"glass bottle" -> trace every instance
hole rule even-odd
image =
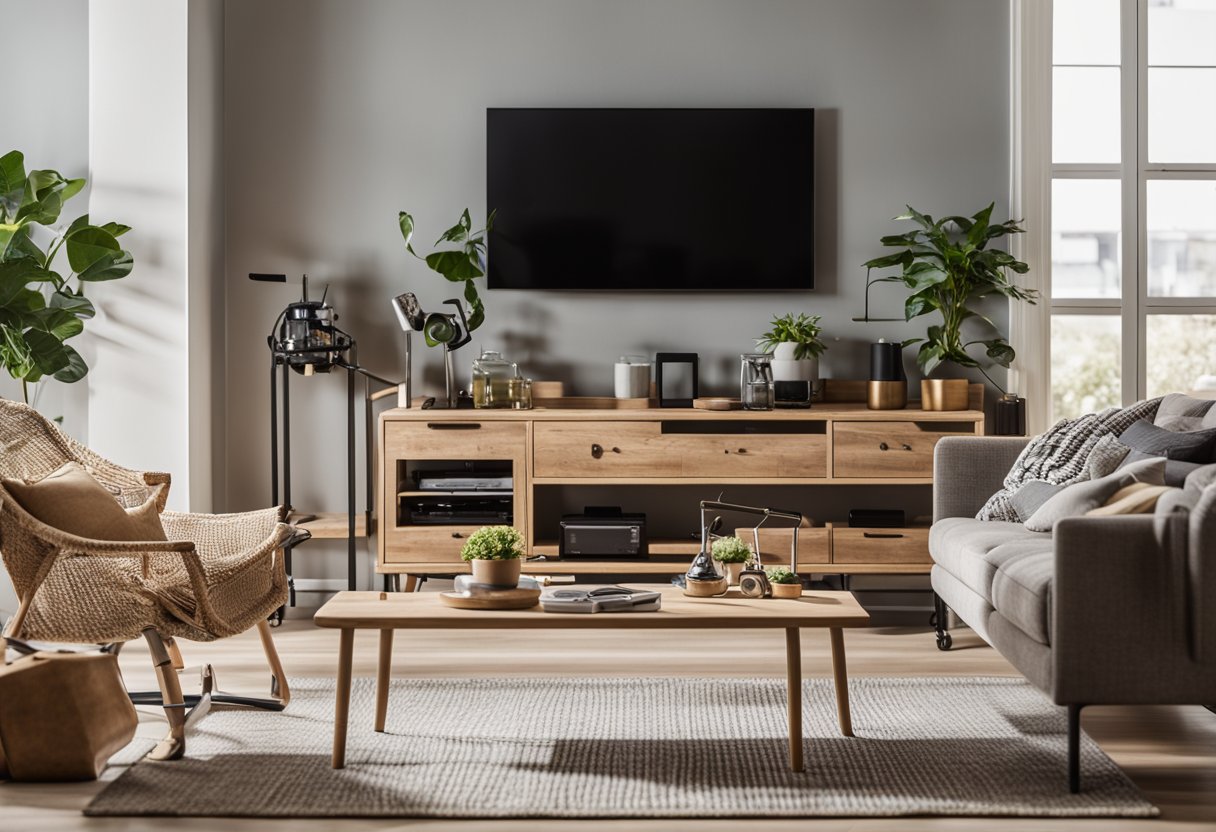
[[[771,366],[772,355],[763,353],[741,354],[740,393],[743,408],[747,410],[773,410],[773,380]]]
[[[475,408],[512,408],[511,391],[511,380],[519,378],[518,368],[516,364],[504,358],[500,352],[492,350],[483,350],[481,356],[473,362],[472,373],[472,389]]]

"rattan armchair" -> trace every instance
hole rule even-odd
[[[113,464],[72,439],[27,405],[0,400],[0,478],[40,479],[70,460],[78,462],[127,509],[155,497],[168,541],[110,542],[81,538],[50,527],[29,514],[0,483],[0,553],[18,595],[19,608],[4,632],[10,639],[103,644],[115,652],[123,643],[142,637],[147,640],[157,672],[160,695],[131,695],[136,702],[163,704],[170,727],[169,735],[150,755],[158,759],[178,759],[184,753],[186,728],[215,701],[283,709],[289,698],[289,688],[269,631],[268,617],[287,601],[288,589],[283,550],[304,535],[283,522],[281,508],[222,515],[165,512],[169,474],[135,472]],[[203,693],[184,698],[177,672],[183,666],[174,638],[209,641],[243,633],[256,626],[272,673],[271,700],[224,697],[212,691],[211,668],[203,668]]]

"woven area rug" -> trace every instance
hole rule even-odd
[[[855,739],[838,735],[831,682],[818,678],[805,682],[806,771],[788,770],[784,682],[768,679],[550,679],[396,680],[391,693],[387,733],[373,732],[374,683],[359,678],[353,690],[346,770],[330,769],[334,680],[295,680],[291,705],[282,714],[214,709],[188,739],[187,759],[171,763],[139,762],[107,786],[86,809],[86,814],[287,817],[705,817],[957,815],[1146,817],[1158,812],[1090,739],[1082,737],[1083,793],[1073,796],[1066,788],[1065,713],[1023,680],[1003,678],[857,678],[850,683]]]

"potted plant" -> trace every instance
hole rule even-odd
[[[782,598],[797,598],[801,597],[803,586],[800,578],[794,571],[781,567],[774,567],[766,570],[772,589],[773,597]]]
[[[521,568],[521,560],[525,554],[523,538],[519,530],[511,526],[484,526],[471,534],[461,550],[461,559],[470,563],[474,582],[496,588],[515,588],[518,584]]]
[[[65,228],[57,223],[64,204],[84,188],[85,179],[67,179],[54,170],[25,170],[24,155],[14,150],[0,157],[0,362],[12,377],[21,380],[24,399],[29,404],[29,384],[49,377],[68,383],[79,381],[89,370],[81,354],[65,342],[83,332],[85,320],[94,317],[95,308],[84,292],[86,283],[120,279],[132,271],[134,257],[116,239],[131,229],[119,223],[91,224],[88,213],[77,218]],[[66,257],[66,271],[56,260],[61,251]],[[35,237],[48,241],[44,246],[35,241]]]
[[[819,324],[821,316],[809,316],[800,312],[796,318],[792,312],[772,319],[770,330],[754,341],[762,352],[773,354],[771,365],[774,381],[810,381],[813,389],[817,387],[819,378],[818,358],[827,348],[820,336],[822,328]]]
[[[974,302],[993,293],[1015,300],[1034,303],[1037,292],[1019,287],[1010,280],[1008,273],[1025,274],[1029,267],[1002,249],[989,247],[993,240],[1025,231],[1016,220],[992,224],[993,203],[970,217],[949,216],[936,220],[907,206],[908,213],[895,217],[895,221],[912,221],[919,227],[902,234],[881,237],[881,243],[900,250],[865,262],[866,269],[901,267],[901,273],[877,279],[873,282],[902,282],[909,291],[904,310],[906,321],[932,312],[941,315],[941,323],[927,327],[926,337],[906,340],[903,345],[920,343],[916,360],[927,378],[945,364],[977,369],[997,388],[1005,392],[968,349],[981,344],[988,359],[1007,369],[1017,353],[988,318],[972,308]],[[943,401],[950,396],[939,378],[921,386],[925,409],[966,409],[966,379],[951,380],[963,390],[963,403]],[[995,334],[964,341],[963,326],[970,318],[987,325]],[[933,408],[932,404],[957,404]]]
[[[713,541],[711,548],[712,559],[723,565],[729,585],[733,586],[738,584],[740,574],[746,562],[750,560],[752,555],[752,550],[741,538],[732,536],[719,538]]]

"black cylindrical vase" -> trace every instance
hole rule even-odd
[[[1026,432],[1025,407],[1025,399],[1011,394],[1004,394],[996,402],[994,434],[1000,436],[1025,436]]]

